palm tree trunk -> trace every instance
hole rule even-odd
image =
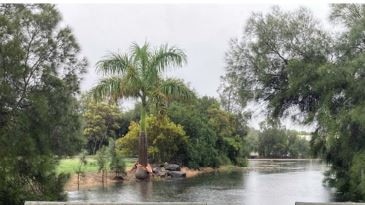
[[[146,123],[146,114],[145,105],[142,104],[141,109],[141,117],[140,122],[141,128],[139,138],[139,145],[138,150],[139,150],[138,154],[138,158],[139,164],[143,165],[142,166],[146,167],[148,163],[147,154],[147,142]]]

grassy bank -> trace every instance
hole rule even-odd
[[[57,173],[64,173],[75,174],[80,162],[79,157],[71,157],[73,158],[69,158],[61,159],[59,164],[57,168]],[[84,166],[84,171],[88,173],[91,172],[97,172],[98,170],[97,161],[96,163],[95,156],[87,156],[86,161],[87,159],[87,163],[85,167]],[[134,164],[137,160],[138,159],[132,158],[125,158],[126,166],[127,169],[130,169]]]

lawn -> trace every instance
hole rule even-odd
[[[80,162],[78,157],[72,157],[74,158],[69,158],[61,159],[59,164],[57,168],[57,173],[67,173],[74,174],[76,171],[79,165],[79,161]],[[87,164],[84,169],[85,172],[97,172],[98,170],[97,163],[94,156],[90,155],[92,156],[87,156]],[[125,158],[125,159],[127,170],[131,168],[137,160],[136,158]]]

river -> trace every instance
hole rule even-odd
[[[334,200],[333,194],[333,190],[323,185],[323,172],[328,168],[323,164],[316,160],[295,161],[249,160],[249,168],[239,168],[228,171],[205,174],[195,177],[187,179],[157,181],[151,182],[139,182],[127,184],[119,184],[104,188],[101,187],[92,189],[72,192],[68,192],[68,201],[118,202],[167,201],[200,202],[208,202],[208,204],[222,204],[237,203],[245,205],[294,205],[295,201],[318,202],[328,202]]]

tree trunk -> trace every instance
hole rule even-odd
[[[138,162],[144,167],[146,167],[148,163],[147,148],[148,147],[147,142],[146,123],[146,107],[142,101],[141,111],[140,126],[139,144],[138,151]]]
[[[145,179],[149,176],[148,175],[146,168],[148,163],[147,149],[148,145],[147,142],[146,123],[146,106],[144,102],[142,101],[141,111],[140,128],[139,142],[138,151],[138,163],[143,167],[137,167],[136,173],[135,174],[136,178],[141,179]]]
[[[77,176],[77,185],[79,191],[80,179],[80,173],[78,171]]]
[[[139,164],[140,164],[145,167],[146,167],[148,162],[147,161],[147,137],[145,132],[143,131],[141,131],[139,137],[139,160]]]

